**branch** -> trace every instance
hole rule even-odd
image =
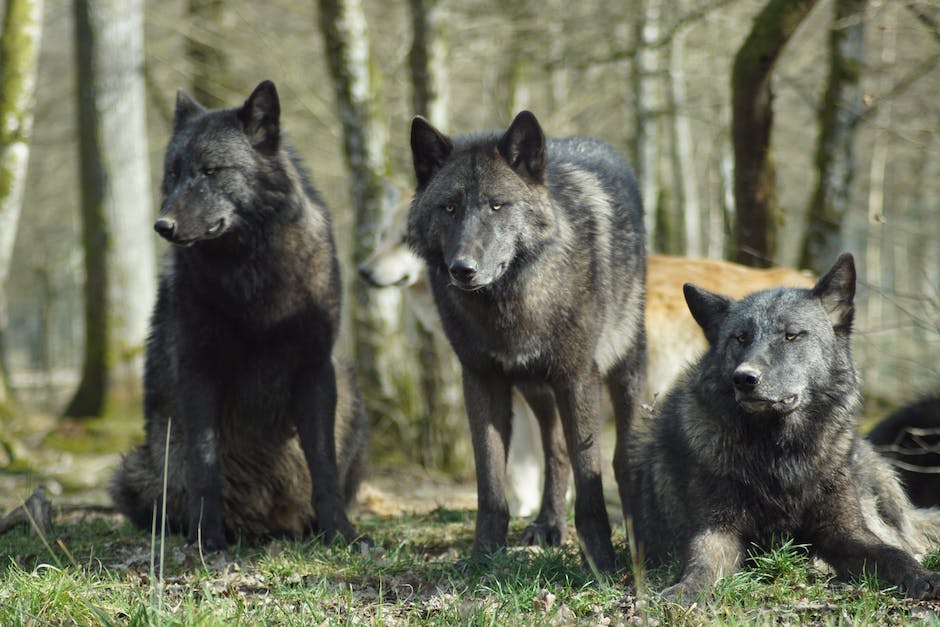
[[[52,529],[51,520],[51,504],[47,497],[43,488],[39,486],[24,503],[0,518],[0,535],[21,524],[30,524],[34,530],[44,538],[48,538],[51,534]]]
[[[940,44],[940,23],[932,16],[917,7],[917,0],[910,0],[906,3],[906,7],[915,17],[919,21],[928,28],[936,41]]]
[[[861,113],[853,120],[852,124],[857,125],[865,122],[876,112],[881,104],[885,102],[901,95],[922,77],[931,73],[936,67],[940,58],[940,53],[927,58],[910,71],[882,95],[873,102]]]

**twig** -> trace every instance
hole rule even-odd
[[[35,531],[45,538],[49,537],[52,531],[51,516],[51,503],[46,496],[44,488],[38,487],[28,499],[21,505],[9,512],[0,519],[0,535],[21,524],[30,524]]]

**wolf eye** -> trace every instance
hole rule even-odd
[[[208,167],[203,169],[203,174],[207,176],[212,176],[218,172],[217,168]]]
[[[746,332],[741,332],[736,335],[735,338],[740,344],[746,344],[749,340],[749,334]]]
[[[169,170],[167,173],[167,177],[171,180],[176,180],[178,176],[178,174],[176,170]]]
[[[503,207],[503,203],[498,202],[494,201],[490,201],[490,206],[493,211],[498,211]]]
[[[445,212],[449,213],[453,213],[455,209],[454,205],[452,204],[448,204],[443,207]]]
[[[803,333],[797,332],[785,332],[784,336],[786,341],[791,342],[797,340]]]

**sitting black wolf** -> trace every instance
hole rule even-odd
[[[114,477],[110,491],[119,509],[140,527],[150,529],[156,509],[159,522],[168,428],[170,432],[166,506],[167,524],[208,549],[223,548],[238,535],[249,538],[275,533],[299,534],[310,529],[351,540],[357,536],[344,511],[360,480],[368,425],[351,371],[334,365],[331,356],[339,322],[340,286],[329,212],[281,141],[278,96],[270,81],[261,83],[241,108],[207,111],[181,91],[177,97],[173,135],[166,152],[162,207],[154,228],[174,245],[160,281],[146,357],[144,402],[146,442],[128,455]]]
[[[449,139],[420,117],[413,122],[411,139],[417,186],[409,216],[409,243],[427,263],[433,294],[446,334],[462,365],[464,393],[475,456],[478,496],[474,555],[493,551],[505,545],[509,513],[504,491],[506,453],[510,436],[512,386],[518,386],[539,420],[546,459],[545,487],[540,512],[525,534],[526,541],[559,543],[564,533],[564,503],[570,457],[576,489],[575,522],[588,559],[601,571],[615,568],[611,532],[602,492],[600,457],[600,393],[605,382],[610,390],[617,421],[617,447],[622,450],[643,383],[645,367],[644,309],[645,255],[641,201],[633,175],[623,158],[603,142],[586,138],[546,139],[534,115],[524,110],[504,133]],[[626,466],[615,468],[622,497],[626,497]]]
[[[641,556],[658,562],[675,553],[683,562],[682,580],[665,591],[664,596],[690,603],[719,577],[737,570],[751,544],[766,547],[787,537],[806,545],[845,578],[871,572],[915,598],[937,597],[940,592],[940,574],[925,570],[912,555],[926,550],[928,537],[940,530],[936,514],[913,508],[889,465],[857,431],[856,419],[860,408],[859,384],[849,347],[856,279],[852,255],[844,254],[813,289],[781,288],[757,292],[738,301],[686,284],[684,290],[690,310],[703,329],[710,346],[702,358],[681,377],[652,419],[633,437],[632,469],[635,530]]]

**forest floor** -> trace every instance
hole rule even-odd
[[[314,539],[303,541],[274,540],[257,546],[236,545],[223,552],[201,555],[177,536],[160,538],[132,527],[111,507],[106,491],[108,477],[123,451],[139,436],[139,421],[128,427],[102,423],[65,423],[45,415],[4,426],[0,478],[0,515],[18,506],[39,486],[44,486],[52,505],[52,532],[44,540],[24,525],[0,535],[0,624],[354,624],[552,624],[645,624],[940,624],[940,602],[913,602],[881,588],[877,581],[835,583],[796,547],[784,546],[754,557],[746,570],[722,580],[711,599],[688,608],[658,601],[654,592],[675,580],[676,567],[645,572],[630,565],[623,525],[618,522],[616,498],[607,503],[615,522],[614,543],[622,568],[611,577],[598,577],[582,564],[571,519],[567,543],[558,548],[514,547],[485,560],[470,560],[476,501],[474,485],[414,468],[373,468],[361,489],[352,517],[357,527],[375,541],[375,546],[326,546]],[[526,521],[513,520],[508,542],[517,543]]]

